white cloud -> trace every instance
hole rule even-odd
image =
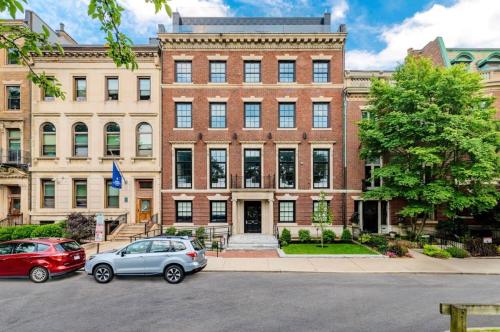
[[[346,52],[346,68],[351,69],[391,69],[404,60],[408,48],[420,49],[428,42],[433,40],[438,36],[443,37],[447,47],[500,47],[500,0],[458,0],[454,5],[446,6],[436,4],[424,11],[418,13],[398,24],[384,29],[380,37],[386,45],[380,52],[372,52],[364,50],[354,50]]]
[[[349,4],[348,6],[347,0],[335,0],[332,5],[331,12],[332,17],[333,21],[334,21],[345,18],[346,14],[347,13],[349,9]]]

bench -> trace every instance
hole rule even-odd
[[[440,313],[443,315],[451,315],[450,332],[467,332],[467,315],[500,315],[500,304],[448,304],[440,303]]]

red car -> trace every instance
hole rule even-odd
[[[44,282],[50,277],[65,274],[83,268],[85,264],[85,252],[76,241],[59,238],[39,238],[35,239],[30,239],[16,240],[0,243],[0,277],[28,277],[34,282],[39,283]]]

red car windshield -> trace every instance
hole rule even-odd
[[[62,252],[63,251],[75,251],[81,249],[81,247],[76,241],[73,241],[69,242],[65,242],[57,244],[55,246],[57,250],[58,251]]]

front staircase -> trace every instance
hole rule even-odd
[[[273,250],[278,249],[279,245],[278,241],[275,236],[271,235],[259,234],[250,234],[239,234],[231,236],[226,250]]]
[[[145,230],[145,227],[146,223],[137,223],[135,224],[122,224],[117,227],[108,237],[109,240],[118,241],[130,240],[131,237],[140,234],[144,234]],[[148,229],[149,231],[149,226]]]

